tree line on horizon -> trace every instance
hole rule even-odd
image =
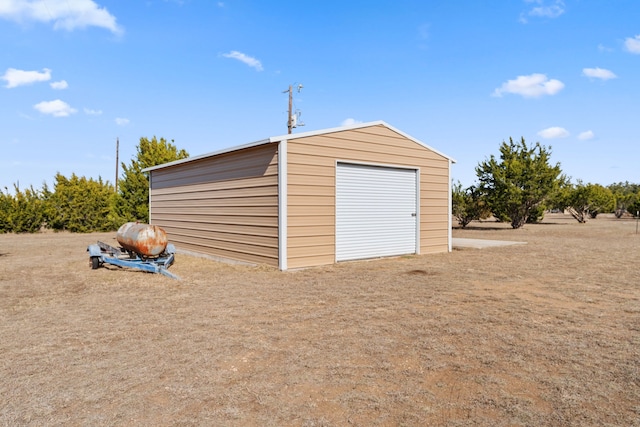
[[[145,223],[149,221],[148,211],[149,187],[148,177],[141,170],[149,167],[188,157],[188,153],[182,149],[178,150],[172,141],[168,143],[163,137],[158,140],[155,136],[151,139],[142,137],[139,142],[136,155],[128,165],[122,162],[122,177],[118,182],[118,191],[116,192],[113,184],[100,178],[96,179],[76,176],[67,177],[59,173],[55,174],[53,190],[49,188],[45,183],[41,189],[36,189],[32,186],[23,190],[15,183],[13,195],[6,186],[0,193],[0,233],[31,233],[46,229],[84,233],[117,230],[123,223],[139,221]]]
[[[452,185],[452,214],[464,229],[471,221],[493,217],[498,221],[509,222],[513,228],[521,228],[524,224],[540,222],[547,210],[556,209],[567,211],[578,221],[583,223],[601,213],[615,212],[617,218],[629,213],[635,216],[640,209],[640,184],[617,182],[606,187],[599,184],[584,183],[579,180],[574,184],[563,174],[559,163],[550,164],[551,149],[537,143],[529,147],[523,138],[517,143],[510,138],[508,143],[503,140],[498,158],[493,155],[475,168],[479,183],[465,188],[458,182]],[[58,172],[54,178],[54,187],[50,190],[45,183],[41,189],[30,187],[24,190],[14,183],[14,195],[6,188],[0,192],[0,233],[31,233],[46,229],[84,233],[117,230],[123,223],[137,221],[145,223],[149,222],[149,181],[142,169],[189,157],[188,153],[163,138],[154,137],[150,139],[142,137],[136,149],[137,153],[128,166],[122,161],[122,173],[117,192],[112,184],[104,180],[76,176],[66,177]]]
[[[627,182],[614,183],[606,187],[599,184],[585,183],[580,180],[572,184],[570,178],[563,174],[559,163],[550,164],[551,149],[537,143],[529,147],[523,138],[515,143],[511,137],[508,143],[504,141],[501,145],[499,158],[493,155],[475,168],[478,183],[464,189],[459,181],[452,187],[452,213],[462,228],[466,227],[471,221],[485,219],[492,217],[501,222],[509,222],[514,230],[528,223],[536,223],[542,220],[547,210],[556,210],[569,212],[579,223],[586,223],[589,218],[596,218],[599,213],[614,213],[617,218],[630,214],[636,216],[640,210],[640,185]]]

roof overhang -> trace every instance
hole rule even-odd
[[[149,172],[154,170],[167,168],[208,158],[263,145],[273,143],[277,143],[285,140],[290,141],[296,139],[328,134],[345,131],[375,126],[383,126],[422,146],[439,155],[447,159],[452,163],[456,163],[455,159],[418,140],[383,121],[375,121],[371,122],[361,123],[351,125],[293,134],[286,134],[269,138],[208,153],[174,161],[167,163],[146,168],[141,172]]]

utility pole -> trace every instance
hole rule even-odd
[[[116,145],[116,159],[115,178],[115,191],[117,195],[118,189],[118,176],[119,156],[119,139],[117,136]]]
[[[304,126],[304,123],[297,123],[297,116],[298,115],[294,116],[293,107],[293,85],[289,85],[289,89],[282,92],[284,93],[288,93],[288,118],[287,122],[288,134],[292,134],[292,129],[298,126]],[[297,90],[299,94],[302,88],[303,88],[303,84],[297,84]]]
[[[292,124],[293,126],[292,119],[292,85],[289,85],[288,92],[289,96],[288,101],[288,119],[287,123],[288,129],[288,134],[292,134]]]

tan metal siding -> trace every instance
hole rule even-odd
[[[277,144],[266,144],[260,146],[151,171],[150,200],[151,222],[164,228],[167,232],[170,241],[179,248],[219,257],[254,263],[263,263],[278,266],[278,183]]]
[[[277,147],[273,145],[265,145],[252,149],[248,149],[208,158],[177,166],[159,170],[153,174],[153,187],[156,189],[201,183],[225,181],[250,177],[269,176],[277,174],[277,162],[273,163],[269,162],[272,153]]]
[[[335,263],[335,169],[337,160],[420,168],[420,253],[444,252],[448,250],[449,180],[449,159],[382,125],[374,126],[290,140],[288,144],[288,267],[293,268]]]

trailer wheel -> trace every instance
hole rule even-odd
[[[99,268],[100,264],[100,260],[99,257],[94,257],[96,256],[92,257],[91,258],[91,267],[92,269],[96,269]]]

